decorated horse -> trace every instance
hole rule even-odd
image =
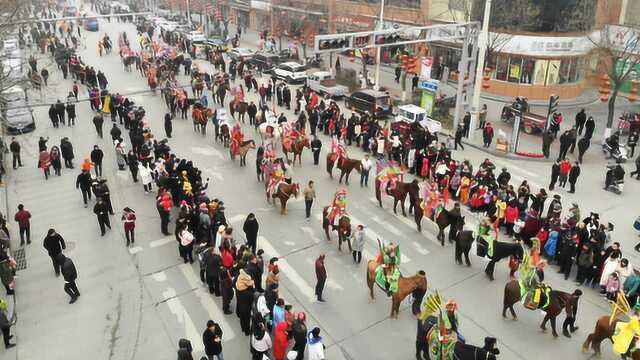
[[[422,230],[421,223],[423,216],[435,223],[438,228],[437,240],[440,240],[442,246],[444,246],[444,239],[445,237],[444,232],[449,226],[449,237],[450,241],[454,240],[458,230],[462,228],[460,226],[462,218],[456,210],[455,204],[453,210],[448,210],[442,205],[438,206],[429,213],[429,208],[422,199],[419,197],[415,200],[414,213],[414,220],[417,226],[417,229],[420,233]]]
[[[276,198],[280,200],[281,208],[281,215],[287,215],[286,202],[292,197],[297,198],[299,194],[300,190],[298,183],[288,184],[283,180],[279,180],[274,189],[271,195],[269,193],[269,185],[267,181],[265,188],[267,195],[267,202],[270,196],[273,201],[275,206],[275,200]]]
[[[596,357],[601,357],[601,344],[604,340],[609,339],[613,345],[612,349],[615,354],[627,359],[640,360],[640,349],[637,349],[636,340],[640,333],[640,303],[637,303],[631,308],[623,291],[619,291],[616,297],[616,301],[612,306],[612,315],[600,317],[597,321],[593,332],[589,334],[582,346],[582,351],[586,353],[591,345]]]
[[[329,230],[336,230],[338,233],[338,245],[340,249],[343,241],[346,241],[351,249],[351,246],[349,240],[352,231],[350,218],[346,211],[346,198],[347,194],[345,189],[336,191],[331,205],[323,208],[322,226],[328,241],[330,239]]]
[[[247,112],[248,106],[247,102],[243,101],[237,102],[232,100],[229,104],[229,111],[233,119],[234,118],[235,120],[235,113],[238,113],[239,117],[239,119],[243,124],[245,121],[245,115]]]
[[[244,135],[241,128],[240,124],[236,123],[231,131],[230,138],[231,136],[230,145],[230,154],[232,161],[235,160],[235,156],[240,155],[240,166],[246,166],[246,156],[249,150],[256,148],[255,143],[253,140],[244,141]]]
[[[392,318],[398,318],[399,310],[400,305],[405,298],[416,290],[427,291],[427,283],[426,274],[423,270],[419,270],[415,275],[408,277],[399,276],[397,283],[397,291],[394,292],[391,297],[392,300],[390,316]],[[382,264],[377,260],[368,260],[367,267],[366,278],[370,296],[370,301],[375,301],[374,292],[374,286],[378,267]]]
[[[345,179],[345,184],[349,186],[349,175],[354,169],[361,173],[362,169],[362,164],[360,160],[348,158],[344,146],[334,139],[332,146],[332,151],[327,155],[326,162],[326,169],[331,178],[333,178],[332,171],[334,166],[341,171],[339,181],[341,184],[344,177]]]
[[[150,65],[147,71],[147,79],[148,85],[153,92],[155,93],[158,83],[157,73],[157,69],[155,65]]]
[[[284,132],[283,127],[277,123],[277,118],[271,111],[267,110],[262,114],[260,116],[261,122],[256,125],[261,138],[263,145],[266,139],[275,142],[281,139]]]
[[[208,120],[213,114],[213,110],[209,108],[204,107],[203,105],[198,102],[196,102],[193,107],[192,114],[192,118],[193,122],[194,132],[200,132],[204,137],[206,134],[206,127]]]
[[[299,131],[294,127],[289,124],[284,124],[282,127],[283,131],[282,142],[282,148],[286,159],[289,160],[288,155],[290,153],[294,153],[293,160],[294,165],[297,157],[299,158],[299,163],[301,167],[301,156],[302,152],[305,147],[310,148],[310,143],[308,139],[305,135],[303,131]]]
[[[398,203],[400,202],[403,216],[406,216],[405,207],[405,201],[408,194],[410,201],[409,212],[411,213],[414,207],[414,205],[419,196],[419,187],[417,179],[407,183],[401,181],[400,169],[396,167],[393,161],[386,164],[379,162],[377,174],[375,182],[375,193],[380,207],[382,207],[382,198],[381,194],[386,194],[394,198],[394,214],[397,214],[396,208]]]
[[[510,280],[505,286],[504,292],[502,316],[506,318],[506,311],[509,310],[514,320],[518,318],[512,306],[516,303],[522,301],[525,307],[531,310],[541,310],[546,314],[540,326],[541,330],[546,332],[546,322],[551,321],[552,333],[554,337],[558,336],[556,329],[556,318],[564,309],[566,312],[567,320],[563,326],[563,332],[565,336],[570,337],[567,326],[577,310],[578,300],[582,293],[579,289],[570,294],[562,291],[553,290],[539,280],[539,270],[531,261],[526,254],[522,259],[518,271],[519,280]]]

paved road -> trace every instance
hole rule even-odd
[[[34,243],[27,248],[29,268],[19,273],[17,350],[11,350],[22,360],[41,359],[45,348],[47,359],[83,359],[88,356],[101,359],[174,359],[177,339],[184,337],[191,339],[199,356],[202,350],[200,336],[208,318],[220,322],[225,333],[223,341],[227,358],[248,359],[248,339],[242,335],[235,315],[222,316],[220,299],[211,297],[199,281],[197,265],[184,265],[178,255],[173,237],[162,237],[152,195],[144,195],[141,185],[132,183],[128,172],[118,171],[109,140],[98,139],[90,121],[93,116],[87,104],[78,105],[79,124],[72,128],[52,129],[44,107],[37,110],[38,130],[20,137],[24,150],[25,167],[8,173],[10,209],[23,202],[32,212]],[[320,228],[321,206],[329,204],[338,184],[321,169],[313,166],[310,154],[305,152],[302,168],[295,168],[294,180],[302,184],[312,179],[316,182],[319,195],[311,221],[305,221],[302,199],[290,202],[286,217],[265,201],[263,185],[255,180],[254,153],[250,153],[246,169],[229,160],[227,151],[207,137],[193,133],[190,121],[175,120],[170,146],[178,155],[193,160],[212,180],[208,196],[224,199],[230,220],[238,230],[247,213],[255,212],[261,225],[258,247],[265,249],[265,258],[279,256],[282,272],[281,295],[297,311],[307,312],[309,327],[318,326],[323,330],[329,359],[414,359],[415,322],[405,301],[398,320],[388,319],[390,302],[376,289],[377,302],[369,303],[364,278],[364,264],[355,265],[347,252],[338,253],[334,239],[326,242]],[[485,261],[474,256],[471,268],[455,266],[452,246],[441,247],[436,243],[433,226],[425,223],[423,233],[418,233],[410,220],[394,215],[386,198],[382,210],[373,201],[373,188],[360,188],[353,177],[348,196],[348,209],[355,222],[368,226],[364,260],[374,257],[377,237],[399,241],[406,255],[401,268],[406,275],[425,269],[431,289],[439,289],[446,298],[455,298],[459,303],[462,332],[471,344],[481,344],[484,336],[497,336],[504,359],[539,359],[552,356],[581,359],[580,344],[598,316],[609,312],[609,307],[595,292],[587,290],[580,307],[578,321],[581,328],[572,339],[556,339],[538,330],[541,314],[518,308],[520,321],[504,320],[500,317],[503,287],[508,275],[506,263],[498,264],[496,281],[490,283],[482,272]],[[82,206],[80,193],[73,188],[77,170],[63,170],[63,176],[45,181],[36,166],[38,136],[50,136],[50,146],[69,135],[75,147],[77,163],[88,154],[93,144],[100,144],[105,151],[105,174],[112,190],[115,210],[131,206],[138,214],[137,245],[127,250],[118,216],[112,217],[113,230],[101,238],[94,215]],[[600,191],[603,174],[602,165],[591,165],[589,153],[576,197],[561,191],[566,208],[572,199],[579,199],[583,212],[593,208],[619,224],[615,239],[623,242],[623,249],[630,249],[636,240],[630,226],[636,214],[629,210],[631,197],[640,192],[637,182],[630,181],[623,197]],[[107,31],[116,40],[118,31],[126,30],[131,39],[135,39],[132,25],[101,22],[101,33],[85,33],[88,48],[80,51],[86,62],[102,69],[109,77],[111,90],[126,93],[146,89],[146,82],[138,74],[123,72],[116,53],[98,59],[94,46],[98,36]],[[62,279],[55,278],[45,252],[40,248],[41,240],[49,227],[56,227],[70,244],[67,254],[73,258],[79,271],[80,300],[72,307],[62,289]],[[496,165],[509,167],[515,182],[528,178],[534,189],[547,184],[548,164],[495,159]],[[150,125],[161,138],[165,107],[156,94],[133,95],[134,100],[145,107]],[[321,253],[327,253],[328,280],[325,304],[313,300],[314,275],[313,260]],[[52,101],[68,91],[72,85],[55,71],[45,99]],[[561,280],[552,269],[548,271],[549,283],[556,289],[573,290],[573,283]],[[478,163],[487,155],[472,148],[454,155]],[[245,126],[245,138],[256,138],[252,130]],[[361,157],[359,150],[349,149],[350,156]],[[605,358],[614,359],[605,345]],[[474,224],[473,216],[468,214],[469,223]],[[324,151],[330,147],[325,137]]]

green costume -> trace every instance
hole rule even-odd
[[[491,226],[480,223],[478,229],[478,237],[483,239],[487,242],[488,246],[487,253],[487,257],[492,258],[493,256],[495,238],[491,235],[490,234],[490,227]]]
[[[382,251],[383,255],[383,263],[376,270],[375,282],[384,290],[388,292],[390,295],[398,291],[398,285],[401,274],[399,268],[401,258],[399,244],[395,248],[395,255],[391,256],[391,250],[387,247],[383,247]]]

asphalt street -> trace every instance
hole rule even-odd
[[[201,335],[208,318],[220,323],[224,332],[223,346],[226,359],[249,359],[248,340],[242,333],[236,315],[222,315],[221,300],[210,295],[199,279],[198,265],[183,265],[173,236],[162,237],[153,195],[144,195],[141,183],[133,183],[128,171],[118,171],[109,135],[99,139],[91,122],[93,114],[86,102],[78,105],[78,126],[53,129],[48,119],[46,106],[36,108],[37,131],[20,137],[25,167],[8,173],[9,210],[22,203],[32,212],[32,235],[35,242],[27,247],[28,268],[18,273],[18,324],[15,330],[18,347],[6,353],[21,360],[50,359],[175,359],[178,338],[191,339],[198,359],[202,352]],[[327,359],[414,359],[415,321],[405,300],[398,320],[389,319],[390,300],[376,288],[376,302],[369,302],[365,279],[365,262],[377,254],[376,237],[400,242],[403,252],[402,273],[409,275],[424,269],[430,288],[440,290],[445,299],[454,298],[458,301],[461,331],[469,343],[481,345],[485,336],[497,337],[502,359],[585,358],[579,347],[599,316],[609,313],[609,306],[595,291],[586,290],[580,304],[577,323],[581,327],[570,340],[539,331],[542,314],[517,307],[519,321],[501,319],[502,293],[508,274],[506,261],[498,264],[495,282],[488,281],[483,272],[486,260],[473,256],[471,268],[455,265],[452,245],[442,247],[435,241],[435,227],[424,220],[422,233],[417,232],[412,220],[394,215],[388,198],[381,209],[374,201],[373,187],[359,188],[357,174],[352,174],[347,207],[353,223],[366,225],[367,241],[362,265],[354,264],[350,254],[337,252],[336,235],[328,242],[321,230],[321,207],[329,204],[339,184],[325,173],[324,166],[314,167],[310,152],[303,153],[302,167],[295,167],[293,181],[303,184],[314,179],[318,195],[310,222],[305,220],[303,198],[289,201],[289,214],[282,217],[278,208],[266,202],[263,184],[255,181],[255,151],[249,154],[245,168],[230,160],[228,150],[213,142],[211,132],[206,137],[193,132],[191,120],[175,120],[170,147],[180,156],[191,160],[210,177],[209,197],[223,199],[237,236],[247,214],[254,211],[261,226],[258,247],[265,250],[265,260],[276,255],[282,272],[280,294],[297,311],[306,311],[309,327],[320,326],[327,349]],[[78,165],[96,143],[105,151],[105,176],[110,187],[116,215],[111,218],[113,229],[101,238],[94,214],[83,207],[81,194],[73,187],[79,170],[64,169],[62,176],[45,181],[42,172],[36,168],[38,136],[49,136],[50,147],[67,135],[74,146]],[[576,195],[560,190],[566,209],[572,201],[578,201],[584,214],[591,210],[599,212],[603,220],[618,224],[614,236],[633,263],[640,263],[632,248],[638,238],[631,226],[637,214],[633,210],[633,201],[640,193],[639,183],[629,179],[623,196],[603,192],[604,164],[596,147],[587,153]],[[134,25],[101,21],[99,33],[84,32],[86,47],[79,52],[85,62],[106,73],[111,91],[126,94],[148,89],[145,79],[135,72],[125,73],[116,52],[99,58],[96,49],[98,37],[106,33],[115,41],[119,32],[126,31],[129,39],[136,39]],[[67,254],[77,264],[81,297],[77,303],[69,306],[62,279],[55,277],[48,257],[40,245],[48,228],[55,227],[69,243]],[[492,159],[498,167],[508,167],[516,184],[526,178],[534,189],[548,186],[550,164],[498,158]],[[163,117],[167,109],[159,95],[148,93],[130,96],[147,110],[147,119],[158,138],[164,138]],[[60,73],[50,68],[52,78],[42,97],[30,94],[31,104],[65,98],[72,81],[63,80]],[[326,304],[314,301],[315,276],[313,262],[321,252],[327,254],[328,283],[325,292]],[[119,214],[126,205],[134,209],[138,217],[135,246],[127,250]],[[573,291],[575,283],[558,278],[554,267],[547,270],[548,284],[559,290]],[[468,158],[476,165],[488,155],[470,147],[453,155],[458,159]],[[244,125],[245,139],[259,139],[252,129]],[[604,343],[603,359],[615,359],[608,344]],[[348,148],[350,157],[362,158],[360,150]],[[330,147],[329,139],[323,137],[323,157]],[[469,228],[475,223],[474,215],[466,214]],[[290,119],[294,113],[284,110]],[[111,125],[105,121],[105,133]],[[15,241],[18,229],[12,229]]]

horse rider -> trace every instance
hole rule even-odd
[[[399,264],[400,266],[400,250],[398,246],[392,242],[381,247],[381,253],[376,261],[380,264],[376,270],[376,278],[384,280],[384,289],[389,297],[398,290],[398,286],[400,275]]]
[[[334,195],[334,199],[331,206],[329,208],[327,214],[328,219],[330,224],[334,226],[338,226],[339,220],[342,216],[346,215],[346,199],[347,193],[345,189],[337,191]]]
[[[444,336],[449,336],[453,333],[455,333],[459,342],[465,343],[465,339],[459,332],[459,320],[457,316],[456,312],[458,308],[456,301],[452,299],[449,299],[446,304],[445,307],[446,310],[442,317],[442,326],[444,330],[440,332]]]

